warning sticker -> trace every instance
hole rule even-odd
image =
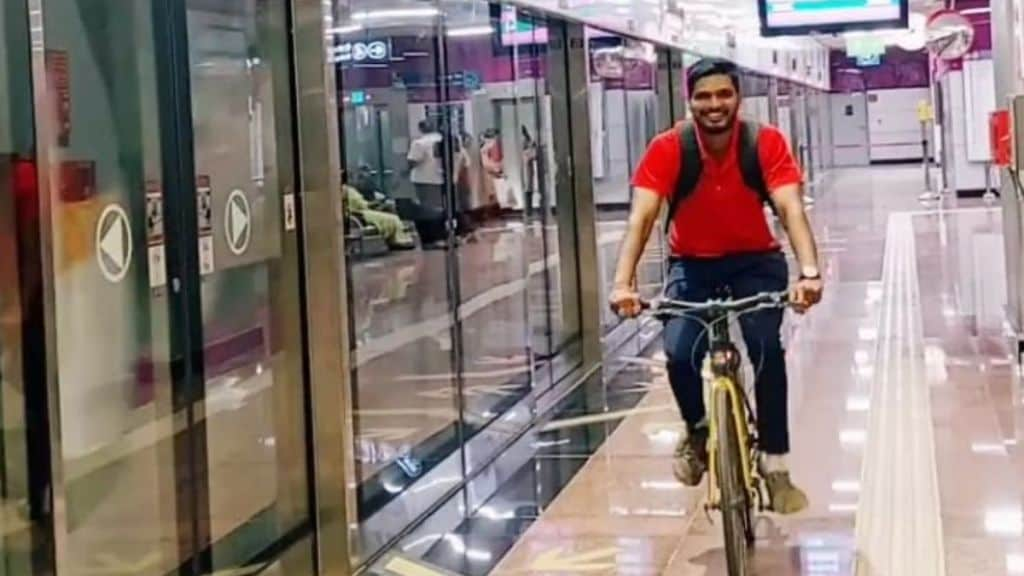
[[[215,269],[213,232],[213,210],[212,189],[210,177],[206,175],[198,175],[196,188],[197,198],[198,243],[199,253],[200,274],[204,276],[213,273]]]
[[[151,288],[160,288],[166,285],[167,281],[166,265],[164,216],[162,198],[162,192],[159,181],[154,180],[146,180],[146,223],[149,282]]]
[[[152,180],[147,180],[146,185],[146,219],[147,241],[148,245],[153,246],[164,242],[164,222],[162,198],[162,193],[159,182]]]

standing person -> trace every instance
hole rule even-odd
[[[737,117],[741,100],[737,70],[730,62],[704,58],[687,71],[687,83],[693,123],[682,124],[655,137],[633,176],[635,191],[628,229],[621,250],[609,304],[619,315],[633,318],[642,311],[636,284],[636,267],[664,202],[669,204],[669,242],[671,254],[665,290],[667,298],[701,302],[728,290],[734,299],[788,288],[787,262],[765,219],[763,203],[769,201],[786,230],[800,267],[799,278],[791,288],[791,304],[801,313],[820,301],[823,290],[815,242],[802,203],[802,174],[782,133],[775,127],[744,122]],[[758,375],[755,381],[759,446],[765,457],[760,464],[771,499],[771,509],[780,513],[796,513],[807,506],[807,495],[792,483],[785,458],[789,450],[786,364],[780,331],[783,318],[782,310],[764,310],[742,317],[741,326],[749,355]],[[698,322],[680,318],[666,322],[664,337],[670,382],[688,432],[677,448],[674,471],[680,482],[696,487],[707,470],[707,426],[700,369],[708,344]]]
[[[420,135],[412,141],[407,156],[411,168],[410,179],[415,189],[418,200],[424,205],[433,209],[441,210],[443,206],[443,189],[444,179],[443,160],[441,151],[442,141],[442,136],[430,119],[420,121],[418,127]]]
[[[417,125],[421,135],[412,141],[407,156],[410,167],[410,180],[414,187],[418,202],[405,217],[414,221],[419,235],[425,248],[446,248],[447,233],[443,197],[444,172],[443,165],[442,143],[443,137],[430,119],[424,119]]]
[[[524,193],[524,210],[527,217],[531,216],[534,206],[534,199],[538,146],[525,125],[521,126],[522,142],[522,153],[524,172],[522,178],[522,185]]]
[[[500,209],[506,206],[504,172],[504,161],[497,130],[491,128],[481,133],[481,156],[483,193],[492,209],[500,213]]]
[[[476,188],[479,181],[479,153],[471,134],[463,133],[460,137],[455,156],[456,192],[456,208],[457,228],[460,235],[472,242],[476,241],[473,211],[476,207]]]

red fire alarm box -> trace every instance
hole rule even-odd
[[[998,110],[990,114],[990,146],[992,161],[994,165],[1001,167],[1010,167],[1012,160],[1012,149],[1011,136],[1009,127],[1010,123],[1010,116],[1008,110]]]

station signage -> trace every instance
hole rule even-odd
[[[389,60],[391,55],[390,45],[387,41],[381,40],[364,42],[347,42],[339,44],[335,47],[335,62],[352,62],[356,63],[373,62],[385,62]]]

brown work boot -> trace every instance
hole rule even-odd
[[[765,484],[769,494],[771,504],[770,509],[776,513],[786,515],[795,514],[807,508],[809,503],[806,494],[793,484],[788,471],[767,472],[764,476]]]
[[[675,477],[686,486],[694,487],[699,485],[708,468],[708,456],[707,452],[708,430],[705,426],[689,429],[686,437],[680,440],[675,450],[673,470]]]

